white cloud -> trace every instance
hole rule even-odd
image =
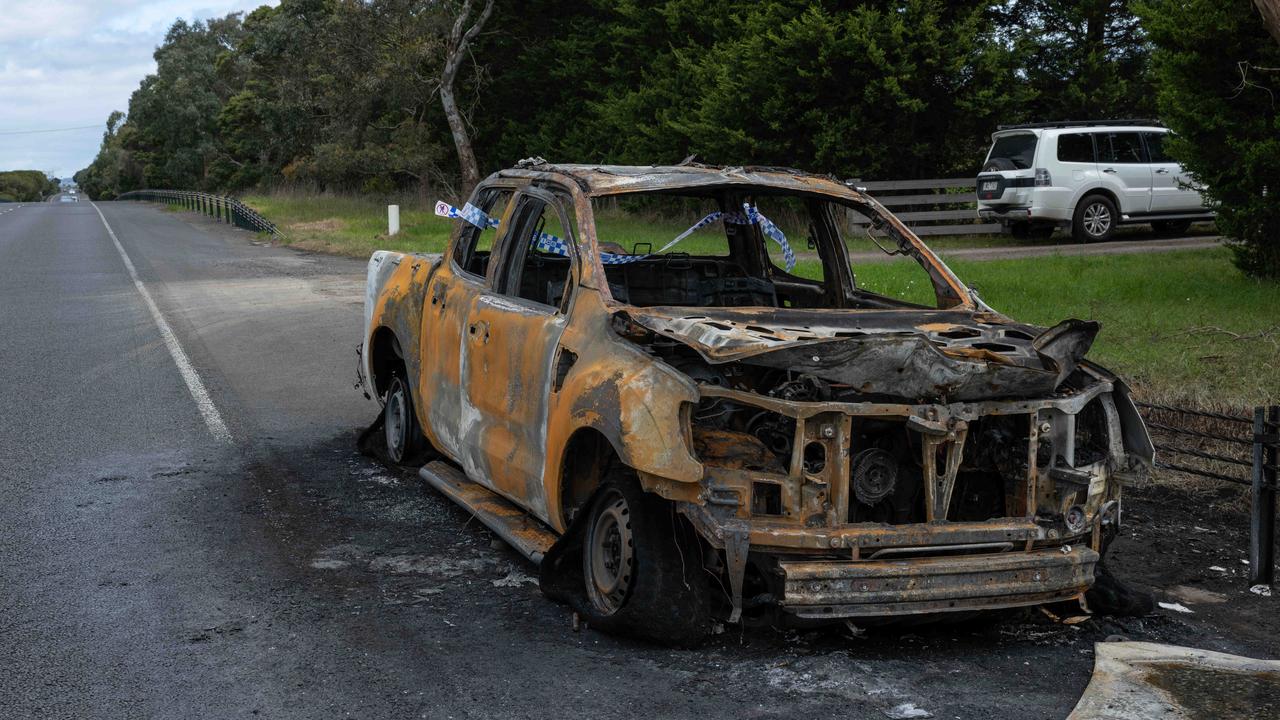
[[[0,0],[0,169],[40,169],[66,177],[89,164],[96,153],[107,117],[113,110],[127,110],[128,98],[144,76],[154,71],[153,52],[175,19],[204,19],[276,4],[279,0]],[[84,126],[97,125],[94,129],[34,134],[2,134],[7,132]]]

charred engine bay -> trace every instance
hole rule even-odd
[[[715,386],[798,403],[938,403],[1070,397],[1099,381],[1078,367],[1098,329],[1097,323],[1070,320],[1034,335],[1027,327],[976,321],[958,322],[953,313],[947,319],[930,318],[914,328],[871,333],[843,330],[784,329],[742,322],[729,316],[693,316],[676,332],[670,319],[615,317],[615,329],[703,387]],[[876,415],[854,416],[849,446],[850,488],[846,518],[852,523],[907,524],[927,521],[922,494],[924,437],[911,429],[907,418]],[[978,521],[1007,516],[1029,469],[1029,430],[1025,416],[992,414],[970,421],[947,518],[953,521]],[[691,413],[692,439],[699,458],[710,464],[784,475],[796,455],[797,419],[783,414],[705,393]],[[1107,456],[1107,422],[1098,403],[1092,403],[1078,417],[1074,463],[1084,465]],[[782,492],[764,484],[752,492],[752,515],[783,516]],[[831,459],[821,443],[806,443],[799,456],[804,475],[819,475]],[[772,347],[749,347],[740,337],[717,342],[691,328],[706,324],[713,333],[784,337]],[[1046,467],[1057,461],[1049,444],[1038,444],[1035,464]],[[973,397],[979,386],[988,388],[990,397]],[[820,514],[809,519],[815,527],[826,521]],[[911,313],[913,321],[936,313]],[[937,358],[955,362],[940,369]],[[875,368],[857,367],[870,358]],[[871,378],[868,373],[881,373],[886,379]]]

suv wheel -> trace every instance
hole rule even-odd
[[[1114,202],[1102,195],[1088,195],[1080,202],[1075,211],[1073,223],[1073,235],[1078,242],[1101,242],[1111,238],[1119,218]]]

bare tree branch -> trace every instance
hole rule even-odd
[[[439,90],[443,107],[457,151],[462,177],[464,198],[480,180],[478,165],[465,120],[457,104],[454,94],[454,84],[461,62],[469,56],[468,47],[471,40],[480,32],[492,13],[495,0],[487,0],[478,17],[467,28],[473,9],[473,0],[465,0],[454,22],[447,42],[445,62],[440,78]]]
[[[1280,43],[1280,0],[1253,0],[1253,4],[1258,10],[1262,17],[1263,22],[1268,32],[1277,43]]]

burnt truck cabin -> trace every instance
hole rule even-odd
[[[879,618],[1030,605],[1082,596],[1119,521],[1122,485],[1149,473],[1153,448],[1122,381],[1084,358],[1100,327],[1074,319],[1046,329],[1017,322],[990,308],[892,214],[855,188],[829,178],[776,168],[582,166],[529,162],[487,178],[462,210],[448,250],[440,256],[376,252],[370,263],[361,372],[366,391],[383,401],[388,454],[400,462],[428,450],[421,475],[542,566],[544,591],[575,606],[596,625],[666,641],[697,640],[713,618]],[[902,293],[860,278],[847,251],[855,240],[867,241],[917,273]],[[661,248],[635,240],[637,224],[673,225],[690,227]]]

